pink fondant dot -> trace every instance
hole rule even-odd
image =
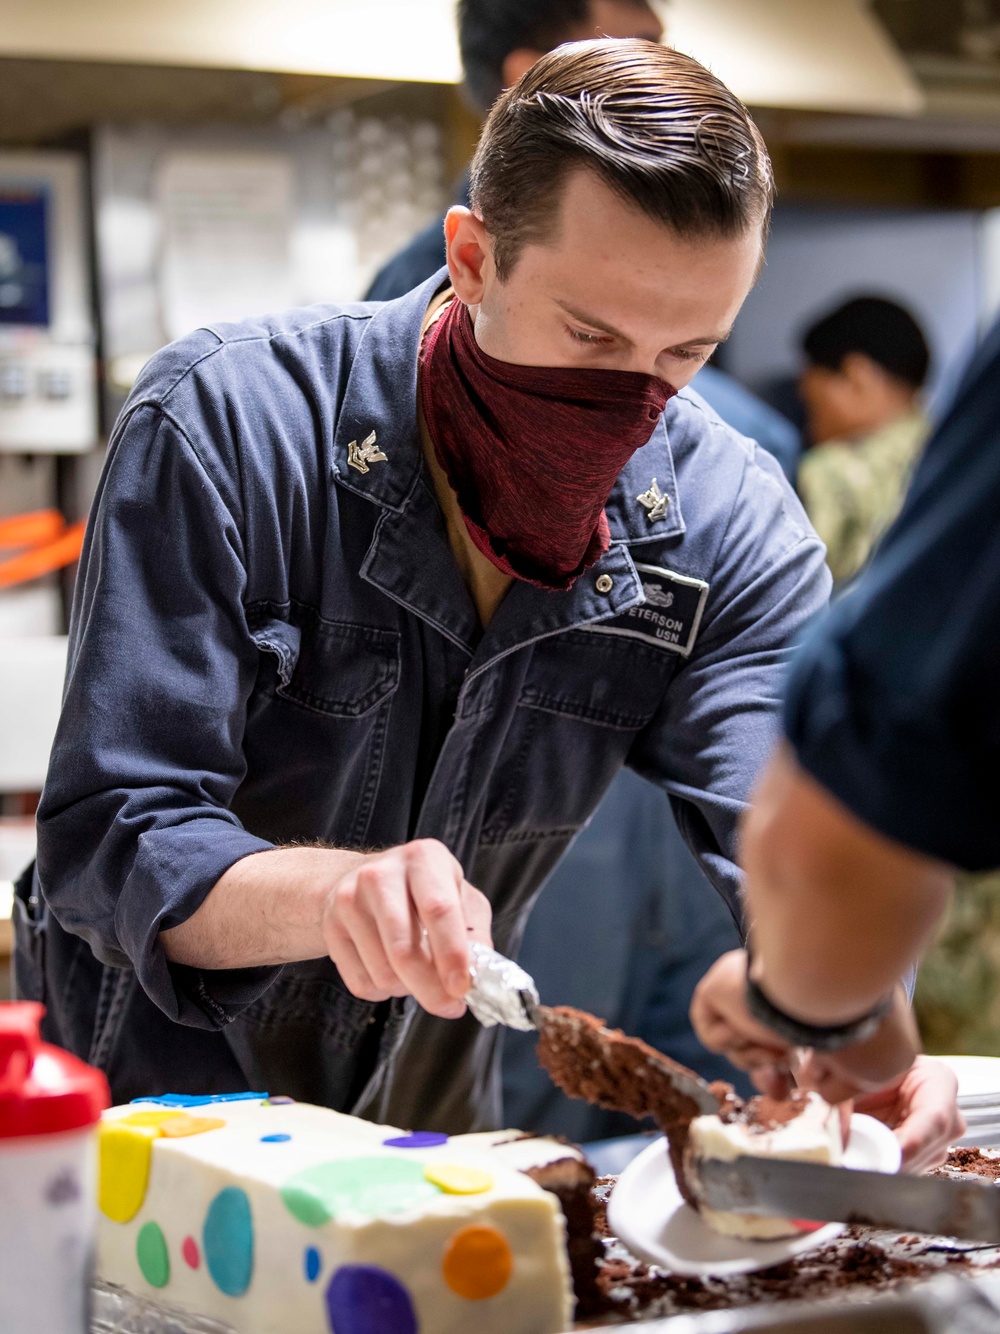
[[[183,1259],[188,1266],[193,1269],[197,1269],[200,1264],[200,1254],[198,1246],[193,1237],[188,1236],[183,1240],[181,1251]]]

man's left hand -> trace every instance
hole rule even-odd
[[[893,1128],[902,1148],[904,1170],[913,1173],[928,1172],[946,1161],[948,1147],[964,1135],[966,1124],[957,1104],[957,1078],[945,1063],[925,1055],[918,1055],[910,1069],[894,1085],[855,1100],[855,1110],[872,1116]]]

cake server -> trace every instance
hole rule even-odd
[[[905,1232],[952,1237],[1000,1245],[1000,1188],[991,1184],[940,1177],[885,1173],[773,1158],[740,1156],[732,1160],[698,1159],[694,1169],[697,1196],[708,1206],[718,1210],[863,1225]]]
[[[530,1031],[539,1027],[536,1017],[540,1002],[536,985],[530,975],[513,961],[494,950],[476,941],[470,944],[470,973],[472,984],[464,999],[469,1009],[482,1026],[491,1027],[499,1024],[524,1031]]]
[[[499,1024],[524,1031],[534,1030],[560,1036],[572,1046],[576,1045],[572,1019],[557,1010],[541,1005],[536,985],[530,975],[517,964],[489,947],[473,942],[470,946],[470,970],[472,985],[464,999],[476,1019],[486,1028]],[[694,1073],[647,1048],[649,1061],[654,1064],[657,1075],[668,1082],[678,1092],[691,1100],[701,1113],[718,1113],[721,1101],[709,1084]],[[602,1027],[596,1031],[606,1040],[593,1046],[592,1057],[611,1066],[611,1045],[615,1035]]]

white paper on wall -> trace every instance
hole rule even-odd
[[[204,324],[235,320],[292,305],[291,230],[293,207],[293,169],[287,155],[201,151],[169,153],[162,160],[157,175],[157,191],[162,227],[162,251],[159,282],[164,327],[169,339],[177,338]]]

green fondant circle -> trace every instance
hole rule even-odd
[[[291,1177],[281,1189],[284,1205],[296,1219],[310,1227],[318,1227],[340,1214],[347,1212],[371,1216],[381,1216],[402,1213],[419,1206],[420,1202],[441,1195],[441,1190],[424,1177],[424,1163],[389,1155],[332,1161],[307,1168]]]
[[[167,1285],[170,1275],[170,1264],[168,1248],[162,1229],[156,1222],[149,1221],[142,1227],[137,1237],[136,1250],[137,1258],[141,1273],[145,1279],[152,1287],[162,1288]]]

